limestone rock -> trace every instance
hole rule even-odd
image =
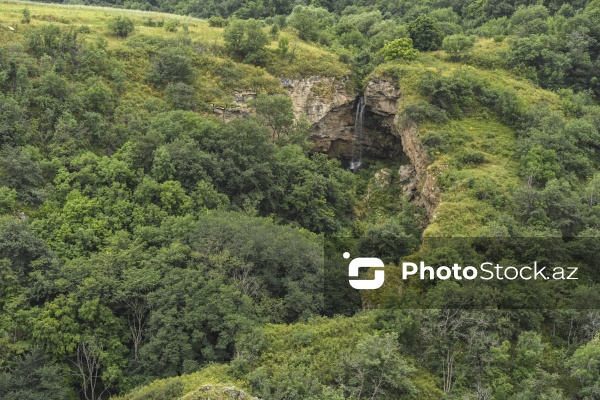
[[[348,78],[341,79],[329,77],[311,76],[313,77],[302,79],[289,79],[285,78],[281,79],[282,84],[289,94],[292,100],[293,110],[296,117],[306,114],[309,122],[315,124],[322,120],[331,111],[348,105],[351,108],[356,96],[353,92],[349,92],[347,88]]]
[[[399,169],[398,173],[400,181],[401,182],[406,182],[412,179],[415,173],[415,169],[412,165],[408,164],[409,165],[402,165]]]
[[[373,79],[367,82],[365,93],[365,104],[375,113],[384,116],[392,116],[398,113],[398,101],[402,95],[400,89],[396,88],[393,84],[387,81],[379,79]]]
[[[390,170],[386,168],[380,170],[375,173],[374,178],[375,182],[380,188],[385,189],[390,186],[390,185],[392,181],[392,174]]]

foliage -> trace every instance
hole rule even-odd
[[[245,62],[252,63],[258,65],[265,64],[264,58],[266,57],[264,47],[269,43],[269,39],[262,29],[262,25],[259,21],[251,20],[233,20],[225,29],[224,36],[225,44],[227,50],[241,59]]]
[[[396,59],[401,59],[412,60],[417,58],[418,54],[418,50],[412,48],[412,39],[408,38],[402,38],[400,39],[396,39],[393,41],[386,43],[380,51],[380,54],[384,57],[385,61],[390,61]]]
[[[296,5],[286,21],[287,25],[297,30],[300,38],[304,40],[316,41],[318,39],[319,31],[323,29],[327,24],[331,22],[331,17],[329,13],[326,9],[320,7]]]
[[[468,37],[460,34],[458,35],[451,35],[445,37],[442,44],[442,48],[450,55],[452,60],[459,60],[467,55],[474,44],[475,38],[473,37]]]
[[[412,20],[408,26],[408,31],[415,47],[416,48],[423,51],[437,50],[441,47],[444,35],[437,21],[432,18],[425,15],[421,15],[413,21]]]
[[[108,26],[109,30],[115,35],[122,38],[129,36],[134,30],[135,26],[133,20],[128,17],[124,16],[116,16],[109,21]]]
[[[502,255],[508,263],[529,262],[540,254],[595,272],[600,203],[598,78],[599,1],[527,3],[503,2],[432,3],[379,0],[373,3],[319,1],[307,6],[289,2],[115,2],[110,5],[178,13],[184,16],[54,5],[24,5],[5,3],[2,14],[6,21],[24,21],[0,37],[0,398],[102,399],[123,394],[127,399],[241,395],[238,389],[265,398],[341,399],[346,398],[577,398],[598,398],[598,314],[588,305],[598,297],[597,285],[581,280],[574,290],[532,285],[524,291],[487,285],[483,297],[463,282],[406,282],[398,278],[399,262],[424,258],[447,263],[461,257],[451,247],[428,247],[428,237],[481,236],[469,250],[498,251],[494,245],[510,237],[556,237],[554,245],[536,249],[523,246]],[[367,160],[372,167],[350,174],[338,160],[310,150],[308,120],[296,117],[280,78],[305,78],[315,75],[331,78],[348,93],[364,91],[366,80],[381,78],[401,89],[401,119],[396,120],[403,136],[415,134],[412,171],[405,160]],[[355,251],[386,260],[386,292],[361,296],[341,317],[324,318],[334,307],[324,303],[321,235],[360,236]],[[365,123],[369,133],[387,124],[368,101]],[[381,186],[372,176],[383,169],[391,184]],[[244,118],[233,118],[241,100],[250,108]],[[363,308],[382,308],[352,315],[362,301]],[[328,103],[332,92],[312,93]],[[547,310],[548,303],[566,305],[562,310]],[[383,153],[384,140],[371,144]]]
[[[22,11],[23,18],[22,16],[21,22],[25,24],[29,24],[31,21],[31,16],[30,11],[28,8],[24,8]]]

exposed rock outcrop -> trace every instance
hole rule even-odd
[[[282,79],[282,85],[288,92],[292,100],[293,110],[297,118],[305,114],[312,127],[310,140],[314,143],[314,151],[327,153],[335,157],[340,154],[351,154],[352,150],[353,126],[354,122],[353,109],[356,97],[352,90],[348,88],[348,79],[340,79],[314,76],[306,79]]]
[[[313,76],[312,77],[303,79],[289,79],[285,78],[281,79],[282,85],[288,92],[292,100],[294,114],[298,117],[305,113],[309,122],[313,124],[317,124],[326,116],[331,112],[342,107],[352,107],[356,95],[348,88],[348,78],[340,79],[327,77]]]
[[[402,95],[400,89],[395,87],[393,84],[387,81],[378,79],[374,79],[367,82],[366,88],[364,93],[366,106],[370,107],[373,112],[379,115],[386,116],[392,116],[398,113],[398,101]]]
[[[433,213],[440,201],[440,192],[436,184],[436,174],[430,170],[428,154],[420,143],[418,127],[412,122],[402,121],[398,114],[399,105],[402,100],[402,91],[391,82],[381,79],[373,79],[368,81],[364,92],[365,110],[361,144],[363,156],[385,159],[398,159],[405,155],[410,159],[411,166],[403,166],[399,172],[403,192],[413,199],[426,210],[429,218],[433,218]],[[294,115],[298,118],[304,114],[312,125],[310,139],[314,145],[313,150],[329,154],[330,156],[348,160],[352,158],[352,153],[357,96],[350,87],[348,79],[314,76],[306,79],[281,79],[282,85],[291,97]],[[256,92],[249,90],[242,90],[234,92],[234,100],[228,108],[214,107],[213,111],[225,120],[241,117],[246,117],[253,112],[247,103],[256,97]]]
[[[401,138],[404,151],[411,163],[411,167],[401,168],[399,172],[400,178],[403,183],[403,192],[416,200],[426,211],[429,219],[433,218],[435,208],[440,202],[440,191],[436,184],[436,174],[429,170],[429,158],[427,153],[420,142],[420,136],[417,125],[413,122],[403,122],[398,114],[394,118],[392,131]]]
[[[362,147],[364,155],[387,159],[399,158],[406,154],[412,166],[406,166],[401,172],[401,179],[404,193],[413,199],[426,210],[429,218],[433,218],[433,213],[440,201],[440,192],[435,182],[436,175],[430,171],[428,155],[420,142],[418,127],[413,122],[403,122],[398,115],[399,103],[402,99],[402,91],[391,82],[380,79],[373,79],[368,82],[364,93],[365,106]],[[333,157],[351,158],[357,98],[354,93],[349,93],[346,80],[337,80],[333,78],[312,77],[307,79],[293,80],[282,80],[283,86],[289,91],[296,116],[306,114],[313,125],[310,138],[314,144],[314,150],[327,153]]]

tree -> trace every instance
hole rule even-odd
[[[167,99],[174,109],[185,110],[195,110],[198,102],[197,99],[195,88],[192,86],[182,82],[176,82],[167,84],[165,91]]]
[[[122,38],[126,37],[134,31],[135,27],[133,20],[128,17],[119,15],[111,19],[108,24],[108,28],[113,34]]]
[[[380,51],[380,54],[384,57],[385,61],[391,61],[395,59],[399,59],[412,60],[416,59],[419,53],[419,51],[413,48],[413,43],[412,39],[408,38],[400,38],[386,43]]]
[[[444,35],[437,21],[426,15],[422,14],[417,18],[409,23],[408,28],[409,34],[413,41],[415,48],[424,51],[438,50],[443,42]]]
[[[593,399],[600,395],[600,334],[593,339],[593,340],[577,349],[573,355],[568,361],[567,364],[571,371],[571,375],[579,380],[581,387],[581,394],[585,396],[590,396],[585,398]]]
[[[251,19],[249,20],[234,20],[225,28],[224,37],[226,49],[231,53],[245,62],[259,65],[265,63],[266,54],[264,48],[269,42],[268,36],[263,32],[261,22]]]
[[[297,5],[287,19],[287,24],[298,31],[299,37],[304,40],[317,41],[320,31],[328,24],[332,23],[331,17],[328,11],[324,8],[312,6],[307,6]]]
[[[351,399],[365,399],[400,398],[403,396],[415,394],[416,389],[411,381],[411,376],[417,370],[401,357],[397,340],[397,334],[388,333],[381,336],[376,335],[370,336],[362,340],[356,345],[356,349],[343,360],[343,371],[341,379]]]
[[[474,44],[475,38],[466,36],[464,35],[459,34],[455,35],[452,35],[445,37],[442,44],[442,48],[449,54],[452,60],[458,61],[467,55],[470,50]]]
[[[278,45],[277,52],[280,57],[283,58],[288,54],[289,48],[289,38],[286,36],[281,36],[278,41]]]
[[[149,81],[157,85],[163,85],[169,83],[183,82],[184,83],[190,83],[193,79],[195,75],[191,57],[187,49],[180,47],[166,47],[159,51],[150,64],[147,75]]]
[[[31,351],[26,353],[19,357],[8,370],[0,373],[0,397],[4,400],[65,400],[73,398],[74,394],[66,385],[69,381],[68,374],[64,367],[53,362],[49,358],[44,352],[42,348],[36,347]]]
[[[286,135],[293,128],[294,120],[294,116],[292,106],[292,101],[290,97],[286,95],[275,95],[271,96],[264,94],[259,94],[250,104],[255,108],[257,113],[266,123],[273,133],[273,137],[276,139]]]

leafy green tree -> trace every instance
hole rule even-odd
[[[409,34],[416,49],[424,51],[438,50],[442,44],[444,35],[437,21],[426,15],[420,15],[419,17],[409,23],[408,28]]]
[[[0,184],[16,190],[19,200],[26,203],[34,204],[41,201],[44,194],[42,188],[44,180],[40,164],[30,153],[31,148],[27,149],[20,147],[14,147],[5,146],[0,153]]]
[[[384,57],[385,61],[391,61],[397,59],[401,59],[412,60],[416,59],[419,53],[418,50],[414,49],[412,39],[408,38],[400,38],[387,43],[383,47],[380,51],[380,54]]]
[[[533,5],[528,7],[520,6],[514,13],[510,19],[509,30],[515,34],[522,37],[534,34],[544,34],[548,31],[547,22],[549,15],[548,9],[542,5]]]
[[[392,398],[414,394],[417,390],[411,381],[411,377],[415,370],[400,354],[396,338],[398,334],[388,333],[381,336],[374,335],[366,338],[357,343],[355,350],[343,360],[343,375],[341,379],[350,397],[358,399]]]
[[[150,65],[147,73],[147,77],[149,81],[157,85],[164,85],[170,83],[174,83],[181,82],[189,84],[194,78],[195,74],[191,56],[187,49],[180,47],[166,47],[158,52],[158,53],[153,59]]]
[[[385,263],[399,263],[403,257],[414,252],[419,242],[417,238],[412,235],[406,233],[404,228],[400,222],[393,219],[381,225],[371,227],[359,241],[359,249],[363,255],[381,258]]]
[[[600,336],[597,336],[588,343],[578,348],[568,361],[567,364],[570,369],[572,376],[579,380],[581,387],[580,394],[587,398],[592,399],[600,394]]]
[[[111,32],[112,33],[117,36],[123,38],[128,36],[134,31],[135,27],[133,20],[125,16],[120,15],[111,19],[108,24],[108,27]]]
[[[475,38],[466,36],[464,35],[459,34],[455,35],[446,36],[443,41],[442,47],[450,56],[452,60],[458,61],[465,57],[473,47]]]
[[[289,49],[289,38],[286,36],[281,36],[278,41],[278,45],[277,52],[281,58],[285,58],[288,53]]]
[[[72,398],[74,392],[68,387],[69,379],[69,373],[66,367],[52,362],[42,348],[36,347],[30,352],[28,352],[19,357],[8,370],[4,372],[0,372],[0,396],[6,400],[66,400]]]
[[[286,21],[287,25],[297,30],[300,38],[304,40],[317,41],[320,31],[326,27],[328,23],[332,22],[331,16],[325,8],[317,7],[312,5],[308,6],[296,5]]]
[[[182,82],[168,83],[165,90],[165,92],[167,99],[174,109],[184,110],[188,110],[192,111],[196,109],[198,101],[195,88],[192,86]]]
[[[262,29],[262,24],[258,21],[253,19],[249,20],[233,20],[225,29],[224,34],[225,46],[228,51],[245,62],[260,65],[264,64],[266,55],[265,46],[269,43],[269,39]]]
[[[276,139],[286,136],[290,133],[294,125],[294,116],[292,106],[292,101],[290,97],[286,95],[275,95],[271,96],[264,94],[259,94],[250,104],[255,108],[258,115],[262,118],[273,133],[273,137]]]

